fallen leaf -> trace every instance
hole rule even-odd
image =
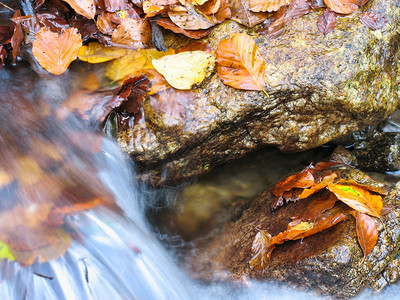
[[[355,2],[355,0],[324,0],[325,4],[329,8],[333,11],[340,14],[349,14],[353,12],[358,10],[358,6]]]
[[[189,51],[204,51],[209,53],[212,54],[215,52],[210,44],[203,40],[201,41],[193,41],[188,44],[187,45],[180,48],[175,52],[178,53]]]
[[[203,14],[207,15],[216,14],[220,8],[221,6],[221,2],[224,0],[209,0],[199,7],[199,9]]]
[[[325,194],[318,198],[312,201],[305,212],[301,215],[300,216],[292,217],[292,222],[288,224],[291,226],[298,224],[299,222],[306,221],[312,221],[316,218],[320,216],[323,212],[332,208],[335,204],[338,199],[337,198],[334,194],[330,193],[329,194],[325,193]]]
[[[267,17],[267,13],[261,12],[256,13],[249,10],[249,0],[227,0],[231,11],[231,19],[247,27],[253,27],[258,24],[262,23]]]
[[[103,33],[109,35],[111,35],[118,26],[120,24],[120,20],[117,14],[104,11],[97,17],[96,24],[97,28]]]
[[[324,177],[317,183],[309,188],[305,188],[299,197],[301,199],[302,199],[306,198],[315,193],[323,189],[333,182],[336,179],[337,175],[336,173],[332,173]]]
[[[263,88],[265,77],[265,63],[253,38],[246,34],[238,33],[234,33],[228,38],[221,40],[217,48],[217,59],[218,65],[217,69],[218,75],[222,82],[225,84],[238,89],[263,91],[266,93]]]
[[[187,90],[178,90],[171,88],[162,91],[152,96],[148,97],[148,102],[153,109],[160,111],[164,114],[177,118],[183,119],[185,118],[188,107],[192,104],[194,99],[194,95],[193,91]]]
[[[87,46],[83,46],[79,49],[78,56],[79,59],[90,63],[100,63],[112,60],[123,56],[127,54],[128,50],[123,48],[115,47],[107,47],[97,42],[90,42]]]
[[[273,21],[267,28],[261,28],[257,31],[261,34],[265,36],[269,39],[273,39],[278,37],[282,35],[284,31],[285,18],[286,10],[287,12],[287,8],[286,6],[282,6],[275,14]]]
[[[152,62],[156,70],[163,75],[170,85],[178,89],[191,89],[193,85],[199,84],[207,77],[211,75],[215,65],[215,57],[207,52],[199,51],[190,51],[188,52],[182,52],[178,54],[171,55],[167,55],[159,59],[153,59]]]
[[[198,39],[202,38],[206,36],[210,33],[212,32],[213,28],[201,30],[186,30],[178,26],[169,19],[168,18],[164,18],[156,21],[156,23],[165,29],[167,29],[173,31],[173,32],[182,34],[190,38],[194,39]]]
[[[378,238],[378,233],[377,226],[373,218],[365,214],[358,211],[351,211],[352,215],[356,218],[356,228],[358,241],[363,251],[364,256],[360,264],[361,266],[365,260],[367,256],[373,249],[377,242]]]
[[[331,227],[344,220],[348,219],[348,217],[340,212],[339,214],[326,217],[322,216],[316,219],[315,222],[301,222],[293,226],[288,226],[286,231],[282,232],[272,238],[266,231],[260,231],[256,236],[252,246],[253,256],[249,262],[250,265],[253,269],[262,271],[266,269],[269,263],[271,256],[271,254],[275,247],[275,245],[282,244],[287,241],[301,239],[308,237]]]
[[[320,171],[324,170],[328,168],[343,166],[347,166],[352,167],[342,162],[331,161],[329,162],[320,162],[315,165],[315,171],[319,172]]]
[[[289,191],[286,191],[281,195],[271,202],[271,209],[274,210],[279,206],[281,206],[285,203],[294,202],[296,202],[300,200],[300,196],[303,190],[299,188],[293,188]]]
[[[9,184],[14,180],[13,175],[9,172],[5,170],[0,169],[0,190]]]
[[[65,30],[60,34],[52,32],[43,27],[38,32],[32,46],[32,53],[41,66],[52,74],[59,75],[65,72],[71,62],[77,58],[79,49],[82,45],[81,37],[76,28],[72,28]]]
[[[147,20],[141,21],[131,18],[127,18],[122,20],[121,24],[116,28],[112,34],[111,39],[113,43],[127,46],[133,49],[143,48],[147,47],[151,39],[151,34],[150,25]]]
[[[382,29],[386,22],[386,20],[379,14],[372,12],[365,12],[360,15],[360,20],[364,25],[373,30],[377,30]]]
[[[63,0],[66,2],[75,10],[75,12],[86,17],[86,18],[93,19],[95,15],[96,9],[95,5],[94,0]]]
[[[158,93],[161,91],[171,88],[171,87],[163,76],[155,70],[151,69],[147,69],[145,72],[146,75],[149,80],[150,84],[150,86],[149,90],[147,94],[150,96]]]
[[[331,32],[332,32],[335,27],[336,27],[337,21],[336,17],[337,17],[336,13],[331,10],[328,7],[318,19],[317,24],[318,29],[322,34],[326,35]]]
[[[272,191],[273,194],[278,197],[284,193],[286,191],[288,191],[294,188],[307,188],[312,186],[315,185],[315,180],[313,175],[311,171],[313,167],[312,165],[311,165],[296,174],[292,175],[281,181],[276,185]]]
[[[357,5],[362,6],[363,6],[370,0],[355,0],[357,4]]]
[[[104,0],[104,3],[106,11],[110,12],[121,11],[125,10],[128,4],[123,0]]]
[[[249,3],[249,9],[254,12],[271,12],[276,11],[282,6],[287,5],[292,1],[290,0],[250,0]]]
[[[345,179],[341,179],[336,183],[341,184],[343,184],[355,186],[365,189],[366,189],[375,193],[383,195],[388,195],[389,191],[389,188],[384,186],[374,185],[371,184],[373,183],[363,182],[358,182],[353,179],[349,179],[343,180]],[[373,180],[372,178],[369,179]]]
[[[17,57],[20,46],[22,43],[24,39],[24,32],[23,32],[21,24],[17,23],[15,23],[14,31],[12,36],[11,39],[11,43],[13,59],[12,63],[15,63],[15,61]],[[20,17],[20,13],[18,9],[15,14],[14,13],[13,18],[17,18]]]
[[[173,23],[174,23],[179,27],[186,30],[192,30],[207,29],[217,24],[211,20],[207,16],[195,11],[193,8],[188,10],[185,6],[178,5],[173,7],[168,11],[168,15]]]
[[[311,11],[311,0],[291,0],[291,1],[285,12],[284,19],[284,23],[289,23],[296,19],[297,19],[307,14]]]
[[[368,214],[375,217],[380,218],[383,205],[382,198],[380,195],[373,195],[366,189],[357,186],[336,184],[329,184],[328,188],[331,192],[335,194],[337,198],[349,206],[358,211],[364,213]]]

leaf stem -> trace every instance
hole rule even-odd
[[[2,6],[14,12],[16,11],[12,8],[8,6],[2,2],[0,0],[0,6]]]
[[[270,97],[268,93],[263,89],[262,90],[267,97],[269,98]]]

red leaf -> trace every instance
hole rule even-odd
[[[385,25],[386,21],[380,14],[377,14],[373,12],[366,12],[360,15],[360,21],[366,26],[373,30],[377,30],[381,29]]]
[[[310,171],[310,170],[314,166],[310,165],[299,173],[292,175],[281,181],[276,185],[272,191],[273,194],[278,197],[282,195],[285,191],[289,191],[293,188],[307,188],[313,186],[315,183],[314,177]]]
[[[337,22],[336,18],[337,14],[328,8],[327,8],[324,12],[319,18],[317,22],[317,26],[319,31],[323,34],[326,35],[331,32],[333,31],[333,30],[336,26]]]
[[[360,266],[364,262],[367,256],[373,249],[377,242],[378,238],[378,233],[377,226],[373,218],[364,213],[352,211],[352,215],[356,218],[356,227],[358,240],[364,254],[363,260],[361,261]]]
[[[21,24],[19,24],[15,23],[14,31],[11,40],[12,51],[13,57],[13,63],[14,63],[18,54],[19,48],[22,43],[24,39],[24,35]],[[20,17],[20,13],[18,9],[12,18],[16,18]]]

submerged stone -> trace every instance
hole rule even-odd
[[[268,40],[262,36],[255,35],[256,42],[266,63],[266,78],[264,88],[268,93],[237,90],[223,84],[215,73],[194,91],[193,99],[180,104],[178,96],[168,101],[176,101],[177,110],[162,110],[146,99],[143,104],[145,120],[131,128],[120,132],[118,138],[120,146],[136,160],[142,171],[142,178],[156,185],[169,184],[205,173],[218,164],[238,158],[249,152],[267,145],[277,146],[283,151],[300,151],[316,147],[336,138],[362,129],[369,125],[377,123],[392,114],[399,105],[400,25],[400,3],[396,0],[374,1],[368,3],[362,10],[380,14],[387,21],[382,29],[374,31],[363,25],[359,19],[361,11],[339,17],[337,27],[325,37],[317,30],[317,20],[322,12],[314,11],[286,25],[285,33],[277,39]],[[216,27],[208,38],[213,48],[217,47],[220,40],[235,32],[247,32],[245,28],[232,21],[226,21]],[[171,40],[166,43],[177,48],[182,45],[182,41]]]
[[[196,250],[189,251],[185,259],[193,276],[198,279],[207,281],[219,279],[232,280],[245,280],[249,278],[264,281],[278,280],[290,283],[298,288],[311,289],[323,295],[329,295],[335,298],[350,298],[361,292],[364,288],[369,287],[380,289],[386,285],[395,282],[399,277],[398,267],[399,261],[400,235],[400,210],[396,205],[400,199],[400,195],[398,191],[380,183],[358,170],[350,169],[336,170],[339,179],[352,179],[359,183],[371,185],[376,189],[383,189],[388,191],[388,195],[384,197],[384,203],[393,208],[389,214],[382,216],[381,220],[375,219],[379,233],[378,242],[362,264],[363,254],[357,240],[355,219],[349,214],[350,208],[339,201],[333,209],[324,214],[332,214],[340,212],[350,215],[348,220],[339,223],[333,227],[301,240],[289,241],[277,246],[272,253],[269,265],[263,272],[250,269],[249,262],[253,255],[251,248],[254,238],[260,229],[268,232],[273,236],[285,230],[292,217],[300,215],[305,211],[310,203],[311,199],[305,199],[295,203],[289,203],[273,212],[269,209],[274,198],[269,189],[257,196],[249,206],[243,210],[242,214],[226,224],[223,230],[211,239],[199,241]]]

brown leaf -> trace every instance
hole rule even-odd
[[[5,60],[8,54],[4,47],[2,46],[4,45],[0,45],[0,69],[5,62]]]
[[[292,1],[290,0],[267,0],[269,1],[261,0],[249,0],[249,9],[254,12],[271,12],[276,11],[281,7],[287,5]]]
[[[314,223],[304,222],[299,223],[294,226],[289,225],[286,231],[280,233],[272,238],[266,231],[260,231],[256,236],[253,242],[252,251],[254,255],[249,262],[251,267],[256,270],[265,270],[269,263],[272,252],[276,244],[283,244],[285,241],[301,239],[315,234],[331,227],[344,220],[348,219],[348,217],[340,212],[339,214],[326,217],[324,216],[319,217]]]
[[[362,6],[363,6],[370,0],[355,0],[357,4],[357,5]]]
[[[207,15],[216,14],[220,8],[222,0],[209,0],[205,2],[205,3],[198,7],[198,8],[203,14]]]
[[[96,9],[95,5],[94,0],[63,0],[66,2],[75,10],[75,12],[86,17],[86,18],[93,19],[95,15]]]
[[[231,19],[247,27],[253,27],[258,24],[262,23],[266,18],[267,17],[267,13],[261,12],[256,13],[249,10],[249,0],[227,0],[231,11]]]
[[[81,37],[76,28],[72,28],[65,30],[60,34],[55,33],[42,27],[37,34],[32,46],[32,53],[41,66],[48,71],[53,74],[59,75],[65,72],[71,62],[77,58],[79,49],[82,45]]]
[[[166,29],[168,29],[176,33],[179,33],[184,35],[190,38],[197,39],[203,38],[212,32],[213,28],[201,30],[186,30],[178,26],[169,19],[168,18],[164,18],[156,21],[157,24]]]
[[[332,162],[320,162],[315,165],[315,171],[319,172],[320,171],[324,170],[328,168],[343,166],[348,166],[348,165],[342,162],[330,161]]]
[[[307,14],[311,11],[311,1],[309,0],[292,0],[290,4],[285,12],[284,19],[284,23],[286,24],[291,22],[296,19],[301,17]]]
[[[121,22],[120,20],[115,13],[112,13],[103,11],[97,18],[96,23],[97,28],[103,33],[106,34],[111,35]]]
[[[278,197],[279,196],[283,194],[283,192],[288,191],[294,188],[307,188],[312,186],[315,185],[315,180],[313,175],[311,171],[313,167],[311,165],[296,174],[292,175],[281,181],[276,185],[272,191],[273,194]]]
[[[317,25],[318,29],[322,34],[326,35],[331,32],[332,32],[335,27],[336,27],[337,21],[336,16],[337,18],[337,14],[328,8],[327,8],[322,15],[318,18]]]
[[[264,35],[269,39],[273,39],[278,37],[282,35],[284,31],[284,26],[285,16],[287,8],[286,6],[282,6],[275,14],[272,23],[268,20],[266,28],[261,28],[257,31],[261,34]]]
[[[145,72],[146,75],[149,80],[150,86],[148,93],[147,93],[149,96],[155,94],[159,93],[161,91],[171,88],[171,87],[163,76],[155,70],[153,69],[146,69]]]
[[[311,221],[320,216],[323,212],[332,208],[335,204],[338,199],[337,198],[334,194],[330,193],[324,193],[324,195],[312,201],[305,212],[300,216],[292,217],[292,222],[288,225],[293,226],[303,221]]]
[[[364,25],[373,30],[377,30],[382,29],[386,22],[386,20],[379,14],[372,12],[365,12],[360,15],[360,20]]]
[[[380,195],[373,195],[366,189],[356,186],[352,185],[328,184],[328,189],[335,194],[337,198],[357,211],[368,214],[372,216],[380,218],[383,205],[382,198]]]
[[[11,43],[12,49],[13,59],[12,63],[15,63],[16,58],[18,54],[19,48],[22,43],[24,39],[24,35],[21,24],[15,23],[14,31],[11,39]],[[16,18],[20,17],[20,13],[18,9],[12,18]]]
[[[271,203],[271,209],[274,210],[279,206],[281,206],[285,203],[294,202],[298,202],[296,201],[300,200],[300,194],[301,194],[303,190],[298,188],[294,188],[289,191],[285,191],[282,195],[278,197],[273,201]]]
[[[109,12],[122,11],[126,9],[128,4],[123,0],[104,0],[105,9]]]
[[[257,46],[253,38],[246,34],[237,33],[235,34],[231,34],[229,38],[221,40],[217,48],[217,58],[218,66],[217,70],[219,78],[225,84],[239,89],[265,91],[263,90],[265,75],[265,63]]]
[[[200,12],[191,7],[187,7],[178,5],[173,7],[168,11],[168,15],[173,23],[174,23],[181,28],[187,30],[192,30],[207,29],[217,24],[217,20],[213,20]]]
[[[194,93],[191,91],[183,91],[170,88],[171,89],[164,90],[156,94],[149,97],[148,100],[152,108],[162,112],[167,115],[177,118],[183,119],[188,108],[191,103],[192,105],[194,98]]]
[[[349,14],[353,12],[358,10],[358,7],[354,0],[324,0],[325,4],[329,8],[333,11],[340,14]]]
[[[182,47],[177,50],[176,53],[179,53],[189,51],[203,51],[211,54],[215,52],[210,44],[203,40],[204,41],[193,41],[185,46]]]
[[[373,218],[372,218],[366,214],[360,212],[351,211],[352,215],[356,218],[356,225],[357,235],[358,241],[363,251],[364,255],[360,265],[364,262],[367,256],[373,249],[377,242],[378,238],[378,233],[377,226]]]
[[[110,40],[114,43],[127,46],[134,49],[143,48],[147,47],[151,39],[151,31],[149,22],[147,20],[141,21],[131,18],[126,18],[121,21],[121,23],[113,33]]]

